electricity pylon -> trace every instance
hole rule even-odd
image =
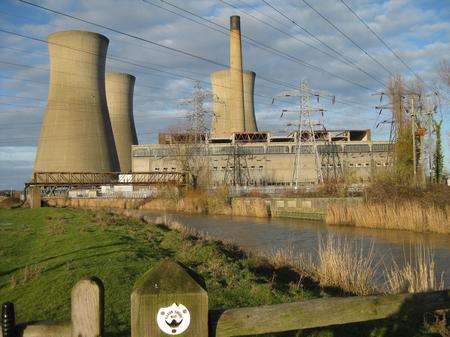
[[[312,108],[311,98],[314,94],[318,99],[321,95],[312,91],[305,80],[302,80],[300,87],[297,90],[285,91],[275,96],[272,102],[273,103],[275,99],[283,97],[300,97],[299,108],[295,110],[282,109],[281,117],[286,113],[292,112],[297,114],[297,121],[294,123],[288,123],[287,126],[296,126],[297,130],[294,134],[296,143],[296,154],[295,158],[292,182],[296,190],[298,189],[300,180],[301,155],[303,142],[307,141],[312,142],[313,153],[315,163],[316,179],[316,183],[323,183],[323,176],[321,166],[321,162],[316,140],[316,135],[314,127],[319,125],[323,125],[323,123],[316,121],[311,118],[313,113],[320,113],[323,117],[324,108]]]

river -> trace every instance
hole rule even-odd
[[[427,233],[417,233],[408,231],[376,229],[336,226],[328,226],[320,222],[295,219],[275,218],[257,218],[201,215],[169,214],[171,218],[191,227],[208,234],[214,238],[229,240],[246,249],[271,254],[276,250],[291,245],[295,253],[311,254],[312,258],[316,258],[319,241],[331,234],[335,238],[349,240],[363,249],[363,253],[367,254],[372,248],[376,261],[384,261],[379,267],[380,274],[394,261],[400,265],[414,257],[413,251],[421,245],[431,248],[434,253],[437,271],[440,276],[443,272],[443,277],[446,287],[450,287],[450,235]]]

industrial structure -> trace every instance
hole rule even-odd
[[[254,106],[254,87],[256,74],[252,71],[243,71],[243,103],[244,109],[243,113],[237,114],[231,113],[231,101],[236,99],[231,89],[231,73],[229,69],[216,71],[211,74],[211,80],[213,91],[215,98],[213,108],[214,113],[211,134],[217,136],[230,135],[233,131],[238,132],[258,132],[256,121]],[[239,120],[239,129],[236,125],[235,120]]]
[[[135,77],[129,74],[112,72],[106,74],[106,92],[109,115],[110,119],[121,172],[131,172],[131,145],[137,145],[137,137],[133,115],[133,94],[135,81]]]
[[[34,168],[34,172],[114,172],[119,170],[116,149],[112,132],[105,92],[105,69],[106,55],[109,41],[105,36],[91,32],[74,30],[53,33],[48,38],[50,61],[50,79],[48,101],[42,125]]]
[[[214,113],[211,132],[198,135],[166,133],[160,134],[158,144],[132,146],[132,169],[133,173],[146,172],[186,172],[192,175],[199,175],[193,181],[206,180],[209,185],[223,185],[284,186],[295,187],[317,183],[329,179],[339,179],[345,176],[352,175],[356,181],[367,181],[374,170],[391,165],[389,154],[393,145],[388,142],[375,142],[371,140],[370,130],[314,130],[310,121],[309,127],[302,127],[302,123],[309,121],[310,109],[303,108],[303,115],[309,118],[300,121],[298,129],[285,136],[278,136],[271,133],[258,131],[253,103],[255,72],[243,71],[242,51],[240,31],[240,18],[234,15],[230,19],[230,68],[213,72],[211,78],[214,97]],[[204,166],[202,170],[197,169],[199,165]],[[299,96],[305,95],[300,89]]]
[[[211,134],[217,136],[228,136],[235,132],[257,132],[257,127],[254,108],[254,86],[256,73],[249,71],[243,71],[242,45],[241,41],[240,16],[232,16],[230,19],[230,68],[211,73],[211,80],[214,96],[216,97],[213,108],[214,112],[213,122],[211,130]]]
[[[317,146],[321,169],[321,173],[324,179],[336,179],[351,175],[357,181],[367,181],[374,170],[383,168],[392,164],[388,155],[393,145],[385,141],[371,141],[369,130],[338,130],[334,131],[316,131],[313,135],[305,130],[300,137],[302,144],[298,150],[297,133],[286,136],[276,136],[269,133],[260,133],[257,138],[248,138],[246,134],[234,133],[230,137],[212,138],[206,138],[204,147],[194,147],[188,152],[193,156],[193,149],[200,149],[195,155],[203,158],[208,156],[210,184],[215,185],[227,184],[265,186],[271,185],[286,186],[294,186],[293,175],[295,171],[296,157],[299,157],[300,167],[300,175],[297,181],[302,185],[315,184],[318,180],[315,155],[313,146]],[[176,137],[169,143],[166,136],[166,143],[133,146],[132,158],[133,172],[178,172],[184,159],[179,153],[187,153],[178,149],[185,147],[193,147],[189,144],[177,142]],[[311,140],[314,135],[315,141]]]
[[[138,145],[133,116],[133,95],[135,76],[123,73],[110,73],[105,76],[105,64],[108,39],[100,34],[81,31],[58,32],[48,36],[51,62],[51,76],[48,103],[42,127],[34,170],[33,178],[26,186],[37,186],[43,194],[58,194],[69,191],[88,191],[87,195],[100,190],[103,195],[119,192],[135,197],[150,190],[149,185],[171,184],[182,185],[189,181],[196,184],[202,180],[209,185],[260,186],[277,186],[296,187],[319,183],[329,179],[338,179],[350,175],[357,181],[367,181],[374,170],[392,165],[392,144],[387,141],[372,141],[370,130],[330,130],[313,128],[309,117],[312,110],[301,103],[299,116],[305,116],[309,126],[305,128],[301,117],[297,129],[281,136],[268,132],[258,131],[254,106],[254,87],[256,74],[251,71],[244,71],[239,16],[231,16],[230,21],[230,68],[211,73],[212,93],[203,91],[197,84],[193,97],[182,102],[192,105],[188,118],[194,125],[183,133],[160,133],[157,144]],[[213,113],[210,132],[206,129],[204,113],[209,110],[202,105],[209,98],[213,98]],[[305,92],[311,93],[303,87],[297,93],[304,100]]]

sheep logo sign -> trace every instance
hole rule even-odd
[[[179,304],[173,303],[171,306],[167,307],[160,308],[157,314],[157,323],[159,328],[165,333],[171,335],[177,335],[182,333],[186,331],[190,324],[190,315],[189,311],[183,304]]]

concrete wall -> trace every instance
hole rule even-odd
[[[296,218],[314,220],[324,220],[328,205],[337,201],[347,203],[354,203],[361,202],[362,198],[303,198],[286,197],[282,198],[273,198],[269,199],[271,212],[272,217],[279,217]]]
[[[49,44],[50,66],[50,80],[48,101],[42,125],[34,168],[34,172],[113,172],[118,170],[118,162],[106,100],[105,87],[105,65],[107,49],[109,41],[105,36],[95,33],[83,31],[65,31],[51,34],[48,38]]]
[[[247,197],[237,197],[232,199],[231,206],[223,204],[218,207],[212,207],[206,203],[204,199],[200,198],[184,198],[177,200],[158,198],[148,200],[142,199],[98,198],[46,198],[43,200],[46,205],[54,207],[107,208],[127,209],[175,212],[184,212],[190,214],[199,214],[203,213],[214,214],[253,217],[274,217],[295,218],[311,220],[324,220],[328,205],[337,201],[347,203],[357,203],[361,201],[361,198],[295,198],[291,197],[275,198]]]

